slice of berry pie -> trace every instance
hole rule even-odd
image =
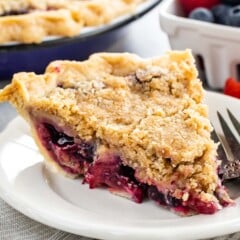
[[[83,27],[96,26],[107,23],[119,16],[134,11],[137,5],[146,0],[68,0],[0,0],[0,26],[1,30],[0,39],[0,43],[4,43],[12,41],[17,41],[25,43],[38,43],[42,41],[44,37],[54,35],[71,37],[80,34],[80,32]]]
[[[43,75],[37,75],[33,73],[19,73],[14,75],[12,83],[0,91],[0,101],[8,101],[13,104],[22,116],[30,123],[35,140],[46,160],[47,165],[69,177],[84,176],[84,183],[89,184],[90,188],[106,187],[113,193],[127,197],[139,203],[145,198],[152,199],[160,205],[170,208],[182,215],[198,213],[211,214],[232,203],[218,176],[219,162],[216,155],[216,146],[210,137],[211,126],[207,116],[207,106],[203,104],[203,90],[196,71],[193,58],[189,51],[182,52],[170,52],[159,58],[144,60],[134,55],[128,54],[115,54],[105,53],[92,55],[88,60],[83,62],[67,61],[55,61],[50,64]]]

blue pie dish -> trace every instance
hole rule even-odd
[[[52,38],[44,40],[41,44],[29,44],[11,43],[3,45],[0,45],[0,80],[6,80],[11,78],[14,73],[24,71],[40,73],[44,71],[49,62],[57,59],[80,60],[86,59],[91,54],[97,52],[105,51],[123,34],[127,31],[127,25],[139,18],[151,10],[161,2],[161,0],[149,0],[145,3],[141,4],[137,10],[133,13],[119,18],[106,25],[87,29],[77,36],[70,38]]]

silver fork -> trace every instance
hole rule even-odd
[[[222,160],[221,168],[219,173],[221,176],[223,180],[228,180],[238,178],[240,178],[240,146],[239,142],[230,128],[227,122],[219,112],[217,112],[218,119],[219,119],[222,130],[223,130],[224,136],[218,135],[215,130],[212,133],[212,139],[216,142],[220,142],[218,149],[218,155],[220,160]],[[238,135],[240,136],[240,123],[228,108],[227,111],[230,120]]]

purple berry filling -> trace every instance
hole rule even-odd
[[[162,193],[154,186],[149,186],[148,189],[148,198],[155,201],[156,202],[160,205],[164,206],[168,206],[172,207],[175,211],[184,214],[182,215],[187,215],[192,212],[194,212],[202,214],[213,214],[218,211],[219,208],[217,207],[216,203],[212,202],[205,202],[196,197],[191,196],[187,201],[183,201],[172,196],[168,193],[166,194]]]
[[[184,215],[194,212],[205,214],[213,214],[219,209],[215,202],[205,202],[197,197],[191,196],[185,201],[173,197],[170,192],[164,193],[158,190],[156,186],[150,186],[139,182],[135,177],[135,171],[130,167],[124,166],[120,157],[110,152],[105,152],[95,157],[95,148],[94,144],[70,136],[60,131],[51,124],[44,122],[40,123],[36,124],[38,134],[43,145],[47,150],[49,154],[63,169],[69,173],[85,175],[83,182],[88,183],[90,188],[103,187],[107,187],[111,192],[128,197],[138,203],[142,202],[145,196],[163,206],[168,206],[172,208],[176,211]]]
[[[47,150],[53,159],[64,169],[69,173],[78,174],[83,174],[86,167],[93,161],[94,147],[91,143],[88,143],[79,139],[75,140],[74,138],[67,135],[62,132],[57,131],[51,124],[45,123],[41,123],[37,125],[37,131],[43,145]]]
[[[178,207],[182,205],[182,201],[178,199],[173,197],[169,194],[164,194],[159,191],[158,191],[157,187],[153,186],[149,186],[148,191],[148,195],[149,199],[156,201],[159,204],[165,206]]]
[[[48,131],[50,135],[52,143],[57,146],[63,149],[69,149],[71,154],[72,155],[77,158],[82,159],[88,162],[92,162],[93,160],[94,151],[94,147],[93,145],[81,140],[76,143],[74,138],[67,135],[62,132],[57,131],[53,126],[49,124],[45,124],[45,127]]]
[[[195,212],[203,214],[213,214],[219,210],[219,208],[217,207],[215,202],[206,202],[202,201],[198,198],[194,198],[192,197],[187,201],[185,203],[185,209],[189,208],[193,210]]]
[[[141,203],[145,195],[145,190],[146,186],[140,183],[135,179],[134,175],[134,171],[132,168],[122,165],[122,161],[121,161],[120,157],[115,156],[112,154],[106,154],[99,157],[95,160],[93,164],[91,164],[85,176],[84,182],[88,183],[91,188],[102,186],[107,186],[111,192],[118,194],[123,195],[133,200],[138,203]]]
[[[120,158],[112,154],[106,154],[97,158],[93,161],[95,149],[94,145],[67,135],[63,132],[57,131],[55,127],[51,124],[44,122],[37,124],[37,131],[43,145],[48,151],[52,158],[67,172],[75,174],[85,174],[86,172],[84,182],[88,183],[91,188],[102,186],[107,186],[111,192],[114,192],[118,194],[125,195],[130,198],[139,203],[143,200],[146,186],[137,182],[134,176],[134,170],[131,168],[123,165]]]

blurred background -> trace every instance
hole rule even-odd
[[[158,5],[162,0],[151,0],[135,13],[127,17],[118,19],[107,25],[102,27],[98,27],[76,37],[70,38],[64,38],[46,41],[40,44],[36,45],[13,44],[11,45],[0,46],[0,80],[9,80],[15,72],[24,71],[33,71],[37,73],[42,73],[50,61],[58,59],[81,60],[88,58],[89,55],[96,52],[128,52],[135,53],[143,57],[150,57],[159,55],[169,48],[167,38],[164,33],[160,31],[159,16],[159,10]],[[3,81],[0,85],[4,85]]]

